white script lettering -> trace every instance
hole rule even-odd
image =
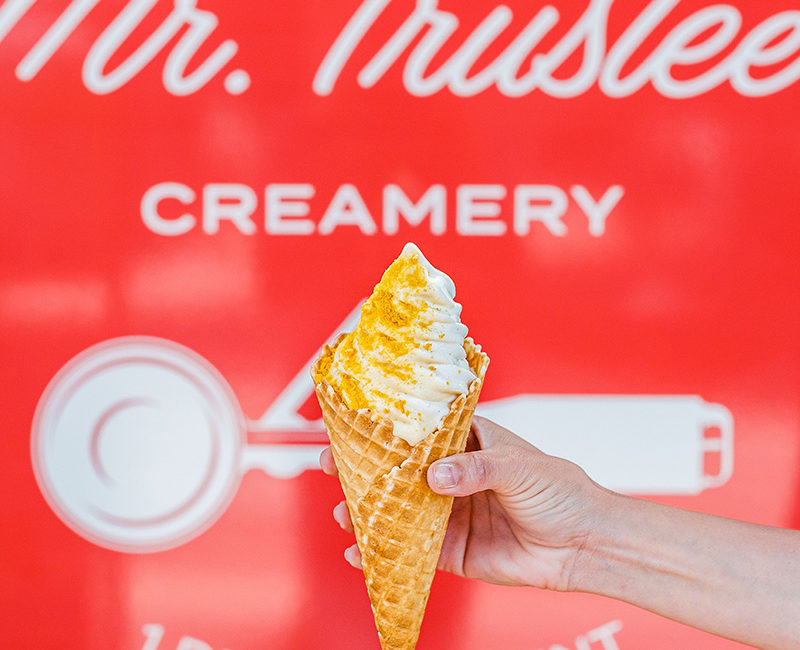
[[[613,0],[592,0],[571,28],[545,53],[535,49],[559,22],[559,11],[551,5],[544,6],[525,25],[514,27],[514,13],[505,5],[496,6],[442,62],[441,49],[453,50],[452,39],[461,21],[454,13],[440,9],[436,0],[418,0],[412,10],[385,43],[376,50],[357,76],[358,85],[368,89],[377,83],[407,53],[402,76],[405,89],[413,96],[428,96],[446,89],[457,96],[473,96],[492,87],[508,97],[518,97],[537,90],[552,97],[576,97],[596,85],[608,97],[627,97],[649,83],[665,97],[686,98],[701,95],[728,81],[733,90],[745,96],[763,96],[779,92],[800,80],[800,11],[785,11],[769,16],[745,35],[728,55],[689,78],[677,77],[671,71],[676,66],[696,66],[713,59],[734,42],[742,27],[741,11],[729,4],[717,4],[697,10],[671,28],[637,67],[621,78],[621,70],[656,30],[660,28],[680,0],[652,0],[609,48],[607,41],[609,14]],[[352,55],[390,2],[386,0],[365,0],[336,38],[316,72],[312,87],[318,95],[330,95]],[[477,71],[474,66],[503,34],[514,28],[516,36],[499,54]],[[574,53],[581,52],[581,66],[566,79],[556,74]],[[779,65],[767,75],[753,76],[750,69]],[[435,70],[430,70],[433,60],[441,61]],[[528,70],[521,69],[524,61],[530,61]]]
[[[195,0],[174,0],[174,8],[158,27],[123,61],[110,71],[105,70],[109,61],[153,9],[158,0],[131,0],[99,36],[86,54],[82,69],[82,79],[87,89],[98,95],[108,94],[124,86],[143,70],[180,33],[164,63],[162,79],[165,90],[176,96],[190,95],[204,87],[226,67],[238,50],[238,43],[228,38],[220,44],[187,74],[189,63],[218,26],[218,18],[212,12],[197,8]],[[100,0],[73,0],[18,63],[15,73],[19,81],[31,81],[51,58]],[[0,9],[0,42],[36,1],[33,0],[8,0]],[[242,69],[234,69],[225,77],[224,86],[229,94],[238,95],[250,86],[250,75]]]

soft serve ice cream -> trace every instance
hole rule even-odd
[[[354,331],[345,336],[318,369],[317,381],[325,380],[337,391],[349,408],[356,410],[369,409],[375,418],[385,417],[393,422],[393,433],[414,445],[438,428],[456,397],[467,392],[470,382],[476,378],[467,361],[464,345],[467,328],[460,321],[461,306],[454,301],[456,287],[449,277],[432,266],[414,244],[408,242],[400,255],[389,267],[362,308],[360,319]]]
[[[311,369],[320,406],[361,556],[365,581],[382,650],[413,650],[418,637],[454,498],[433,492],[426,481],[427,468],[439,459],[464,452],[489,359],[467,335],[467,328],[459,322],[461,306],[454,302],[455,289],[451,280],[429,264],[416,246],[409,244],[387,270],[361,311],[360,320],[352,333],[340,335],[332,347],[326,345]]]

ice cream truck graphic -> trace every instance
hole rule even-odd
[[[37,482],[50,507],[71,530],[97,545],[123,552],[144,553],[174,548],[201,534],[220,517],[237,492],[243,474],[257,468],[276,478],[289,479],[318,468],[318,455],[328,441],[322,421],[305,418],[299,410],[313,393],[309,359],[259,419],[246,419],[229,384],[209,361],[178,343],[156,337],[130,336],[104,341],[77,354],[54,376],[41,397],[34,417],[31,440],[32,462]],[[511,429],[546,452],[576,461],[594,479],[609,488],[633,494],[694,494],[725,484],[733,473],[733,419],[728,409],[693,395],[521,395],[481,403],[477,412]],[[359,315],[356,307],[331,337],[353,327]],[[719,455],[714,473],[706,472],[708,454]]]

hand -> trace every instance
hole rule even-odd
[[[438,563],[440,569],[498,584],[536,586],[550,589],[583,591],[612,597],[721,636],[769,650],[795,650],[800,633],[800,553],[800,531],[768,527],[670,507],[617,494],[598,486],[575,464],[542,453],[513,433],[483,418],[475,417],[467,452],[436,461],[428,470],[428,483],[434,491],[456,497]],[[353,531],[346,506],[340,502],[333,514],[343,528]],[[337,473],[329,448],[322,453],[321,465],[328,474]],[[344,553],[350,563],[360,568],[360,556],[355,544]]]
[[[475,417],[466,452],[437,461],[428,469],[428,483],[436,493],[456,496],[439,560],[439,568],[463,576],[506,585],[529,585],[560,590],[569,590],[572,570],[583,550],[587,547],[595,499],[602,491],[579,467],[567,461],[546,455],[511,432],[483,418]],[[342,501],[334,510],[334,517],[345,530],[353,531],[346,505]],[[320,457],[321,466],[326,473],[336,475],[336,470],[330,450],[326,448]],[[345,553],[346,560],[360,568],[360,554],[354,544]]]

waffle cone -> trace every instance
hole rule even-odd
[[[468,337],[464,345],[469,364],[476,376],[466,392],[455,399],[441,427],[413,446],[393,434],[393,423],[385,418],[374,420],[370,411],[349,409],[329,383],[322,381],[316,385],[316,390],[361,555],[364,574],[381,646],[385,650],[413,650],[416,644],[454,497],[438,495],[429,489],[426,478],[428,466],[435,460],[464,451],[475,408],[489,359]],[[330,349],[327,345],[320,359],[331,353],[341,340],[341,336]],[[312,375],[317,377],[318,361],[312,369]]]

